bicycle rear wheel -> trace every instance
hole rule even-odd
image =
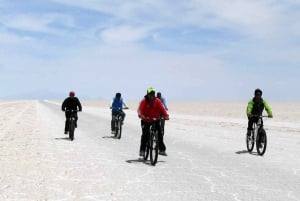
[[[259,155],[263,155],[265,153],[267,145],[267,138],[266,133],[264,129],[260,129],[258,133],[257,139],[256,141],[256,145],[257,151]]]
[[[157,131],[151,131],[150,138],[150,160],[152,165],[155,165],[157,161],[158,155],[158,150],[159,146],[158,141],[158,135]]]
[[[120,119],[118,119],[116,125],[116,138],[119,139],[121,138],[122,128],[121,122]]]
[[[75,119],[71,118],[70,120],[69,131],[69,137],[72,141],[74,138],[75,124]]]
[[[254,145],[254,132],[252,129],[251,134],[249,137],[246,133],[246,143],[248,152],[252,153],[251,152],[253,151]]]

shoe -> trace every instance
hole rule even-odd
[[[64,134],[68,134],[68,131],[64,131]]]
[[[159,151],[159,155],[167,156],[167,153],[164,151]]]
[[[111,134],[115,134],[115,130],[111,130]]]
[[[139,154],[139,156],[143,156],[142,157],[145,155],[145,151],[141,150]]]

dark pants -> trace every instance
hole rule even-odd
[[[248,117],[248,126],[247,130],[253,130],[253,123],[257,123],[259,118],[260,117]],[[263,122],[262,120],[262,124],[263,126]]]
[[[141,121],[142,132],[140,148],[140,151],[145,151],[146,145],[149,138],[150,132],[150,126],[153,124],[147,122]],[[158,121],[156,121],[155,125],[158,131],[159,150],[160,151],[165,151],[166,149],[166,147],[163,141],[163,136],[161,131],[160,122]]]
[[[67,111],[65,113],[66,120],[65,123],[65,131],[69,131],[69,119],[71,115],[71,112]],[[77,128],[77,123],[78,117],[77,112],[73,112],[76,119],[75,121],[75,125]]]
[[[115,118],[119,113],[122,117],[123,121],[124,121],[126,114],[122,111],[112,111],[111,127],[111,130],[114,130],[115,120]]]

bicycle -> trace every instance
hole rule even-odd
[[[122,131],[123,118],[120,112],[118,113],[112,117],[114,122],[113,128],[114,132],[114,137],[118,139],[122,138],[121,137]],[[123,109],[128,109],[128,107],[124,107]]]
[[[158,132],[158,128],[157,130],[156,122],[160,119],[152,118],[153,121],[150,127],[150,132],[148,140],[146,144],[146,147],[145,152],[143,158],[145,160],[147,160],[150,152],[150,161],[153,166],[157,163],[159,147]]]
[[[265,118],[269,116],[261,115],[254,115],[251,117],[258,117],[258,120],[256,124],[254,121],[253,126],[253,130],[252,128],[251,132],[250,136],[246,135],[246,143],[248,152],[250,153],[252,152],[254,147],[254,143],[256,143],[256,145],[257,153],[262,156],[265,153],[267,145],[267,136],[262,123],[263,118]]]
[[[78,110],[67,110],[67,112],[70,112],[70,116],[68,120],[69,126],[69,138],[72,142],[74,139],[74,134],[76,126],[75,127],[76,121],[76,112],[78,112]]]

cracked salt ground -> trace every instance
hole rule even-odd
[[[216,104],[212,104],[214,112],[207,115],[210,105],[199,103],[197,111],[189,110],[175,110],[184,107],[183,103],[170,103],[170,120],[166,124],[165,142],[167,146],[168,157],[160,156],[155,168],[139,159],[138,154],[141,132],[139,120],[136,114],[136,105],[128,109],[121,140],[117,140],[111,137],[110,130],[110,111],[106,104],[83,102],[83,112],[79,114],[78,128],[75,132],[75,141],[69,141],[63,133],[64,115],[60,110],[60,103],[48,101],[0,101],[0,200],[11,201],[72,201],[113,200],[120,201],[161,200],[180,201],[185,200],[234,201],[300,201],[300,159],[298,155],[300,151],[300,115],[294,112],[290,112],[294,117],[289,116],[289,111],[294,110],[295,106],[273,104],[275,118],[265,122],[268,138],[268,145],[266,153],[263,157],[247,153],[245,145],[246,120],[244,116],[244,104],[218,104],[220,108],[216,110]],[[223,111],[219,115],[216,111]],[[231,111],[242,111],[235,113]]]

